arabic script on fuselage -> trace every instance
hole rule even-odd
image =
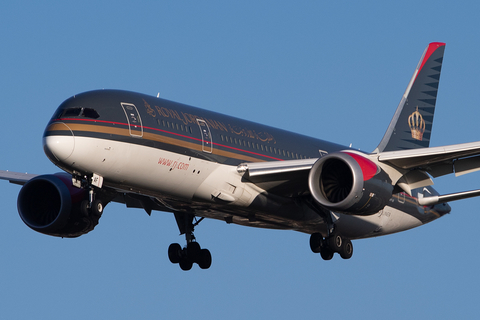
[[[221,122],[216,120],[207,118],[192,114],[178,111],[170,108],[155,106],[153,107],[144,100],[143,101],[147,113],[154,118],[158,117],[175,119],[181,121],[184,125],[195,124],[197,123],[197,119],[205,121],[211,129],[217,130],[243,137],[259,140],[263,142],[276,144],[276,142],[273,136],[266,132],[257,132],[254,130]]]

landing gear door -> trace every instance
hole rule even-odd
[[[207,153],[212,153],[213,151],[212,138],[209,127],[205,121],[197,118],[197,122],[199,126],[202,138],[202,150]]]
[[[143,137],[143,127],[141,118],[139,113],[135,105],[128,103],[123,103],[122,101],[121,105],[125,113],[127,119],[129,130],[130,135],[133,137]]]

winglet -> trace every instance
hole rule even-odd
[[[421,148],[429,147],[438,88],[445,47],[445,43],[437,42],[433,42],[428,45],[423,54],[412,77],[382,140],[374,152],[379,152]]]

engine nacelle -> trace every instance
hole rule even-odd
[[[98,223],[98,217],[86,216],[82,212],[80,207],[82,202],[88,198],[88,194],[85,190],[76,188],[72,186],[71,176],[64,173],[59,173],[52,175],[46,175],[38,176],[28,181],[21,189],[17,201],[17,206],[20,217],[26,225],[35,231],[49,235],[63,237],[77,237],[87,233],[92,230]]]
[[[321,205],[333,211],[348,214],[368,215],[373,214],[384,208],[391,197],[393,192],[393,187],[387,175],[372,161],[358,154],[349,152],[337,152],[325,156],[316,161],[309,174],[309,189],[314,199]]]

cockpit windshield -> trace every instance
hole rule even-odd
[[[63,110],[63,112],[59,115],[58,119],[59,118],[82,117],[94,119],[96,119],[100,117],[98,113],[95,109],[90,108],[78,107],[71,107]]]

